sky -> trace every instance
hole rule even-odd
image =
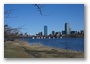
[[[56,31],[54,32],[60,31],[60,32],[64,30],[65,30],[64,26],[66,22],[68,22],[70,26],[72,31],[77,31],[84,30],[84,4],[40,4],[40,6],[42,10],[43,15],[41,15],[37,8],[37,7],[32,4],[4,4],[4,11],[11,10],[11,9],[13,10],[11,14],[8,16],[12,18],[4,18],[4,23],[9,25],[11,27],[22,27],[21,31],[23,32],[21,33],[25,33],[26,32],[31,35],[35,35],[35,34],[40,32],[44,32],[44,26],[45,24],[48,28],[48,34],[52,33],[52,31]],[[4,15],[5,17],[5,14]]]

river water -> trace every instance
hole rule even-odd
[[[59,39],[61,38],[57,39],[35,39],[25,38],[20,40],[25,40],[29,42],[29,44],[32,44],[37,43],[41,44],[45,46],[51,46],[49,47],[59,48],[71,50],[80,51],[84,51],[84,38],[65,38]]]

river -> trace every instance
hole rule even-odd
[[[43,46],[48,46],[56,48],[60,48],[68,50],[72,50],[79,51],[84,51],[84,38],[65,38],[59,39],[61,38],[55,39],[35,39],[25,38],[23,39],[19,39],[21,40],[25,40],[29,42],[29,44],[39,43],[40,44],[45,45]]]

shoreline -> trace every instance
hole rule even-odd
[[[4,44],[4,58],[84,58],[84,52],[69,50],[62,49],[50,47],[41,45],[42,44],[31,44],[31,46],[28,42],[24,41],[6,41]]]
[[[59,39],[59,38],[56,39],[54,38],[53,41],[48,42],[47,39],[49,40],[51,40],[47,38],[44,40],[47,41],[47,42],[45,42],[43,41],[44,39],[31,39],[31,41],[26,38],[26,39],[20,39],[20,40],[22,40],[22,41],[28,41],[29,44],[34,44],[35,43],[35,44],[38,44],[38,43],[41,44],[42,46],[54,47],[54,48],[65,49],[66,50],[78,51],[79,52],[80,51],[80,52],[84,52],[84,48],[83,47],[84,47],[84,44],[83,41],[81,40],[82,41],[82,43],[76,41],[76,42],[73,42],[73,41],[70,42],[67,44],[67,41],[65,46],[65,42],[63,46],[63,43],[62,43],[63,41],[62,40],[64,40],[64,39],[71,39],[71,38],[62,38],[60,43],[59,42],[55,42],[54,39],[56,40]],[[76,43],[75,46],[73,44]],[[75,39],[75,38],[72,38],[72,39]],[[82,39],[82,38],[79,38],[79,39]],[[77,45],[79,43],[79,45]],[[69,46],[70,43],[70,46]],[[37,40],[39,40],[37,41]],[[41,41],[39,42],[39,41]],[[55,43],[57,43],[55,44]],[[58,44],[60,44],[58,45]],[[79,46],[79,45],[81,45]],[[18,40],[19,40],[19,39]],[[54,42],[53,41],[54,41]],[[46,43],[46,44],[45,44]],[[50,43],[50,44],[49,43]],[[62,46],[61,45],[62,45]],[[68,45],[68,46],[67,46]],[[77,47],[77,48],[76,48]]]

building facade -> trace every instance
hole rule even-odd
[[[70,34],[71,29],[69,23],[65,23],[65,34],[68,35]]]
[[[55,31],[52,31],[52,35],[55,35]]]
[[[71,36],[73,34],[77,34],[79,32],[75,31],[71,31]]]
[[[44,26],[44,35],[47,36],[47,26]]]
[[[62,35],[65,35],[66,34],[65,31],[62,31]]]

